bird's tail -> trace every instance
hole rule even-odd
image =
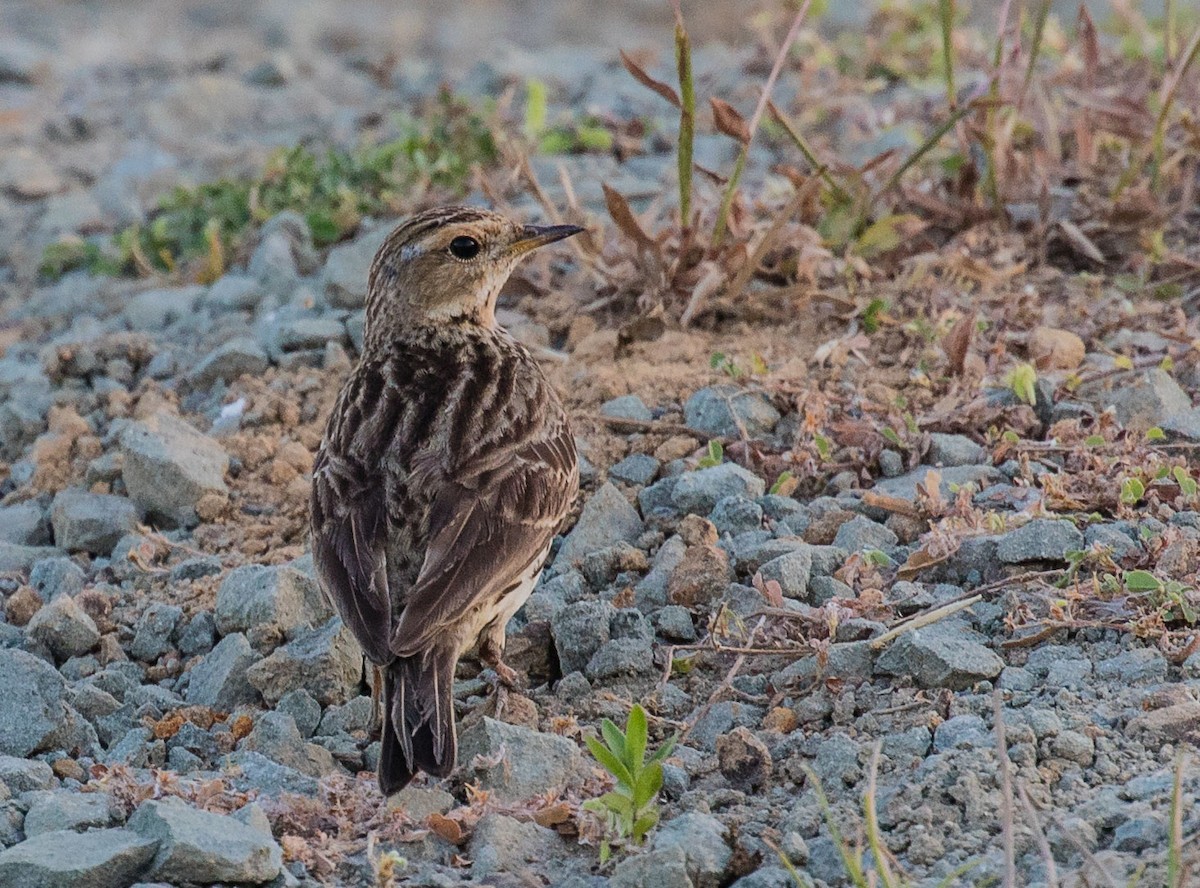
[[[382,748],[378,774],[380,789],[386,797],[402,790],[420,770],[438,778],[448,776],[454,768],[457,748],[452,688],[458,653],[452,648],[437,647],[414,656],[399,658],[386,666],[384,671]]]

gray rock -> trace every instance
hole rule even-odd
[[[984,748],[994,744],[994,740],[984,721],[980,716],[972,714],[961,714],[948,719],[937,726],[934,733],[934,747],[940,752],[955,749]]]
[[[1108,524],[1091,524],[1084,530],[1084,540],[1088,547],[1099,547],[1107,549],[1112,553],[1112,557],[1118,562],[1128,557],[1135,557],[1141,553],[1141,548],[1137,541],[1127,533]]]
[[[650,410],[639,396],[632,394],[628,394],[611,399],[601,404],[599,412],[605,416],[647,422],[652,420],[653,416]]]
[[[180,652],[186,656],[206,653],[212,650],[216,640],[215,618],[210,611],[201,611],[194,615],[180,634],[178,644]]]
[[[292,641],[278,648],[266,658],[254,664],[246,673],[246,678],[272,706],[289,691],[304,688],[323,706],[343,704],[356,695],[362,669],[362,652],[354,638],[339,618],[335,617],[313,630],[301,630]]]
[[[220,882],[261,884],[278,877],[282,866],[282,851],[273,839],[231,817],[194,809],[173,797],[165,800],[144,802],[128,821],[128,828],[141,836],[158,842],[158,849],[148,874],[159,880],[202,884]]]
[[[370,267],[376,253],[392,230],[391,225],[382,225],[361,234],[351,241],[333,248],[328,255],[322,276],[322,287],[326,301],[331,305],[340,308],[353,309],[362,308],[364,304]]]
[[[1083,535],[1070,521],[1054,519],[1035,519],[1000,537],[997,548],[997,557],[1004,563],[1015,564],[1033,561],[1064,561],[1067,552],[1083,550],[1085,544]]]
[[[92,493],[77,489],[66,489],[56,495],[52,504],[51,517],[56,544],[67,551],[83,551],[99,555],[108,555],[122,536],[135,530],[138,522],[137,507],[126,497]]]
[[[310,776],[319,778],[336,770],[337,766],[330,752],[323,747],[305,741],[291,716],[278,712],[266,712],[257,719],[251,732],[240,744],[240,749],[258,752],[273,760]]]
[[[121,765],[133,768],[145,768],[162,765],[166,759],[165,743],[161,740],[156,740],[151,730],[145,727],[135,727],[127,732],[120,740],[109,747],[102,757],[102,763],[110,765]]]
[[[502,804],[522,801],[549,790],[563,787],[574,778],[582,762],[578,747],[565,737],[536,731],[484,717],[464,731],[459,741],[459,762],[463,771]]]
[[[242,791],[261,793],[271,798],[285,793],[316,797],[320,786],[317,780],[294,769],[281,764],[255,751],[239,750],[222,759],[222,770],[228,777],[232,785]]]
[[[765,581],[773,580],[779,583],[784,597],[799,600],[806,600],[808,593],[812,567],[812,553],[810,547],[805,546],[772,559],[761,565],[758,569]]]
[[[987,647],[972,639],[960,628],[936,624],[902,634],[878,659],[875,666],[879,671],[894,676],[912,675],[920,686],[929,688],[944,687],[954,690],[966,690],[977,682],[996,678],[1004,668],[1004,662]]]
[[[1168,838],[1166,825],[1161,819],[1151,816],[1145,816],[1131,819],[1123,823],[1114,830],[1111,848],[1117,851],[1137,853],[1151,849],[1161,849],[1167,844]]]
[[[247,565],[236,569],[227,576],[218,591],[215,614],[217,628],[221,633],[244,632],[255,648],[262,651],[270,651],[301,630],[322,623],[332,615],[314,578],[288,565]]]
[[[27,634],[51,651],[58,662],[86,654],[99,643],[100,633],[93,619],[70,596],[60,595],[38,610],[26,627]]]
[[[139,660],[152,663],[173,648],[170,640],[183,618],[183,611],[180,607],[156,601],[151,603],[143,612],[135,625],[134,639],[129,648],[130,655]]]
[[[615,608],[606,601],[583,601],[563,606],[554,615],[551,621],[551,631],[563,675],[584,670],[592,657],[610,638],[610,622],[615,613]]]
[[[568,564],[581,559],[589,553],[614,545],[619,542],[632,542],[640,536],[643,530],[643,523],[637,512],[620,491],[610,483],[605,483],[585,504],[579,519],[564,541],[556,559]]]
[[[978,465],[985,462],[987,454],[983,447],[965,436],[933,432],[930,436],[930,447],[926,459],[930,464],[948,467]]]
[[[746,391],[731,385],[718,385],[699,390],[689,398],[684,407],[685,421],[688,426],[717,436],[738,437],[742,427],[750,438],[762,438],[774,429],[781,417],[767,396],[759,392]]]
[[[677,605],[666,605],[658,610],[653,616],[653,621],[659,635],[672,642],[687,643],[695,640],[697,636],[690,611],[685,607]]]
[[[49,765],[42,761],[0,754],[0,785],[4,786],[14,796],[22,793],[48,789],[54,786],[56,779]]]
[[[660,850],[655,849],[631,855],[618,862],[609,881],[610,888],[694,888],[695,884],[689,875],[685,850],[676,844]]]
[[[563,850],[562,841],[554,831],[530,822],[522,822],[504,814],[488,813],[480,819],[473,832],[469,846],[469,854],[472,860],[471,875],[474,880],[483,880],[496,875],[516,876],[544,869],[547,864],[561,858]]]
[[[635,604],[644,611],[667,604],[667,590],[671,575],[683,560],[687,547],[680,536],[673,536],[663,544],[653,558],[651,569],[635,587]]]
[[[245,636],[239,633],[227,636],[198,664],[191,669],[189,682],[185,696],[189,704],[208,706],[222,712],[230,712],[240,705],[255,703],[260,696],[248,679],[247,671],[258,659]]]
[[[30,584],[45,601],[51,601],[60,596],[68,596],[73,597],[83,590],[86,579],[84,571],[71,559],[61,555],[38,560],[30,569]]]
[[[245,275],[231,273],[223,276],[212,284],[205,298],[207,304],[217,309],[225,311],[246,311],[253,310],[261,300],[264,294],[261,286],[255,278]]]
[[[672,503],[679,512],[703,515],[708,515],[719,501],[727,497],[738,496],[754,499],[764,494],[765,484],[761,479],[735,463],[724,463],[720,465],[684,473],[679,477],[672,491]]]
[[[192,526],[198,521],[195,506],[207,494],[227,495],[224,475],[228,467],[228,456],[218,443],[175,416],[162,412],[144,421],[130,423],[121,433],[119,443],[124,458],[123,477],[130,496],[151,518],[175,525]]]
[[[219,381],[228,382],[234,381],[244,375],[259,375],[269,367],[269,359],[265,351],[253,337],[243,336],[231,339],[210,352],[198,363],[189,376],[190,383],[197,388],[206,388]]]
[[[660,461],[646,454],[636,453],[627,457],[611,467],[608,471],[608,477],[637,487],[643,487],[653,481],[658,472],[661,465]]]
[[[1167,678],[1168,664],[1162,653],[1154,648],[1136,648],[1119,653],[1115,656],[1101,658],[1095,663],[1094,672],[1096,677],[1126,686],[1160,682]]]
[[[1192,408],[1191,399],[1170,374],[1160,368],[1153,368],[1133,375],[1124,375],[1081,386],[1076,392],[1076,397],[1088,401],[1100,409],[1114,407],[1118,420],[1126,427],[1144,429],[1154,426],[1165,426],[1174,418],[1189,413]]]
[[[674,488],[678,482],[678,476],[668,476],[637,492],[638,505],[644,515],[648,517],[657,512],[674,512],[673,495]]]
[[[697,888],[716,888],[723,883],[723,877],[732,857],[732,850],[727,843],[723,824],[710,814],[694,812],[685,814],[661,825],[653,836],[652,849],[660,853],[675,848],[682,850],[685,858],[687,873]]]
[[[205,292],[205,287],[194,285],[176,288],[163,288],[148,290],[134,296],[126,302],[122,313],[126,321],[133,330],[160,330],[181,321],[194,319],[195,311]]]
[[[741,533],[761,530],[763,520],[763,509],[756,501],[741,496],[725,497],[717,502],[709,516],[720,535],[729,534],[735,536]]]
[[[449,793],[435,787],[411,784],[388,799],[388,810],[399,810],[416,822],[423,822],[432,814],[446,814],[458,805],[457,800]]]
[[[356,696],[343,706],[329,706],[320,720],[316,733],[323,735],[350,734],[357,732],[367,733],[371,728],[376,714],[376,707],[370,696]]]
[[[834,546],[849,552],[860,552],[866,549],[876,549],[889,552],[899,543],[895,533],[885,526],[877,523],[860,514],[840,525],[833,541]]]
[[[301,688],[289,692],[281,697],[276,706],[277,711],[291,716],[294,721],[301,736],[307,738],[312,736],[322,718],[321,706],[307,691]]]
[[[6,689],[0,696],[0,754],[26,757],[49,748],[69,724],[68,708],[64,702],[65,687],[62,677],[46,662],[23,651],[0,648],[0,688]]]
[[[124,829],[105,829],[79,833],[68,830],[44,832],[0,853],[0,884],[24,888],[126,888],[145,870],[155,854],[158,842]]]
[[[939,470],[921,466],[905,474],[892,478],[886,478],[878,481],[874,489],[880,493],[914,502],[917,495],[917,485],[924,483],[929,472],[936,471],[941,477],[940,490],[943,498],[952,499],[955,495],[951,487],[962,487],[970,484],[980,488],[1002,481],[1004,477],[997,469],[987,465],[950,466]]]
[[[586,676],[593,681],[610,681],[616,679],[652,674],[658,671],[653,660],[653,648],[651,640],[646,638],[615,638],[603,644],[589,660],[585,669]]]
[[[58,830],[81,830],[107,827],[115,823],[118,818],[110,796],[104,792],[81,793],[61,790],[32,794],[30,801],[30,806],[25,818],[24,829],[27,837],[32,838],[41,834]]]
[[[37,501],[28,501],[0,507],[0,542],[5,542],[20,546],[47,546],[51,542],[49,521],[45,510]]]

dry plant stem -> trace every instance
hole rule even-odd
[[[748,124],[746,137],[737,160],[734,173],[730,178],[721,206],[712,240],[712,247],[719,246],[724,236],[728,215],[750,147],[770,99],[770,96],[791,48],[798,36],[803,22],[811,4],[811,0],[805,0],[794,18],[781,46],[764,86],[758,102]]]
[[[982,595],[976,594],[968,598],[949,603],[934,610],[917,615],[906,622],[871,640],[869,647],[873,650],[879,650],[901,635],[939,621],[982,600]]]
[[[724,446],[739,439],[717,435],[682,424],[662,422],[653,420],[647,421],[621,417],[606,416],[601,414],[579,414],[583,418],[613,427],[630,431],[658,433],[672,435],[685,435],[694,437],[701,441],[720,441]]]
[[[746,654],[739,654],[722,681],[710,696],[695,718],[689,721],[677,742],[682,743],[691,730],[711,709],[721,694],[731,687],[733,681],[745,662]],[[752,647],[755,640],[765,621],[765,617],[760,617],[748,638],[748,646]]]
[[[868,777],[868,784],[864,800],[864,815],[868,840],[874,859],[875,866],[884,885],[891,886],[898,884],[888,860],[888,852],[880,836],[877,813],[876,790],[877,776],[882,747],[882,740],[877,740],[873,748]]]
[[[736,300],[741,294],[766,253],[774,244],[786,223],[815,191],[819,179],[815,176],[809,178],[800,188],[796,190],[780,212],[776,214],[771,224],[747,259],[737,273],[727,289],[727,299]]]
[[[1057,871],[1052,850],[1035,808],[1023,784],[1018,781],[1015,786],[1028,822],[1031,828],[1045,868],[1046,884],[1048,888],[1058,888],[1059,883]]]
[[[1002,833],[1004,856],[1004,888],[1016,888],[1015,838],[1014,831],[1014,805],[1012,779],[1010,768],[1011,763],[1007,751],[1006,733],[1003,719],[1004,711],[1002,693],[998,687],[993,693],[993,711],[997,756],[1001,780],[1002,798]]]

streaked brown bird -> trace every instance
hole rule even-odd
[[[370,269],[362,357],[339,393],[314,464],[311,516],[313,554],[318,575],[335,608],[384,677],[382,748],[378,777],[385,796],[401,790],[419,770],[443,778],[454,769],[457,745],[451,684],[459,657],[473,651],[508,682],[515,676],[502,662],[506,624],[531,593],[554,535],[578,490],[578,464],[572,435],[562,403],[530,353],[497,325],[496,297],[518,261],[531,250],[580,232],[576,225],[527,226],[481,208],[445,207],[418,214],[395,229],[379,250]]]

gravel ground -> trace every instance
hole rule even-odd
[[[419,30],[385,74],[377,66],[407,19],[361,3],[337,17],[272,3],[225,18],[216,6],[154,5],[155,14],[10,4],[0,11],[0,140],[0,288],[3,294],[0,370],[0,572],[0,886],[173,884],[521,885],[782,888],[793,883],[778,855],[793,862],[802,886],[850,884],[816,790],[818,783],[847,842],[856,841],[873,768],[875,809],[887,846],[916,885],[933,885],[968,863],[974,867],[951,884],[983,884],[1004,874],[1006,815],[1015,819],[1012,844],[1019,885],[1046,885],[1052,860],[1063,884],[1164,884],[1175,764],[1182,760],[1182,835],[1200,832],[1195,744],[1200,736],[1200,654],[1162,647],[1150,635],[1085,626],[1055,629],[1029,643],[1006,644],[1030,604],[1017,593],[1089,548],[1131,565],[1150,554],[1193,579],[1200,554],[1200,513],[1179,507],[1076,522],[1049,509],[1029,460],[960,434],[930,434],[920,453],[883,450],[872,489],[839,475],[817,493],[769,494],[771,481],[732,462],[700,466],[705,438],[745,435],[785,450],[802,419],[794,401],[709,372],[707,334],[674,339],[631,372],[611,369],[613,333],[575,327],[550,367],[577,413],[607,418],[578,425],[585,466],[580,512],[555,548],[541,584],[509,630],[510,659],[530,680],[500,714],[469,668],[459,684],[462,773],[441,784],[418,783],[383,812],[369,775],[379,751],[360,651],[319,594],[304,547],[307,476],[325,414],[360,340],[366,268],[382,227],[323,254],[287,214],[266,224],[253,252],[206,286],[67,275],[53,284],[35,278],[41,249],[63,234],[109,230],[140,219],[165,187],[255,168],[273,147],[313,139],[344,143],[453,72],[468,95],[538,72],[565,106],[657,115],[664,109],[620,71],[608,47],[505,50],[475,65],[432,63],[438,30]],[[623,721],[632,700],[647,704],[653,741],[680,736],[664,770],[663,821],[645,848],[602,868],[578,802],[604,788],[580,738],[604,716]],[[1046,420],[1113,406],[1120,421],[1198,438],[1193,367],[1172,376],[1155,368],[1079,392]],[[599,212],[601,179],[647,202],[672,180],[674,158],[665,149],[621,164],[606,156],[565,158],[583,204]],[[940,482],[942,498],[999,516],[911,580],[896,572],[922,544],[915,516]],[[737,92],[744,52],[704,45],[696,63],[708,83]],[[533,347],[560,346],[545,319],[510,307],[507,322]],[[712,140],[700,162],[715,167],[729,160],[728,140]],[[903,633],[888,632],[900,617],[942,614]],[[1018,796],[1005,802],[1002,753]]]

